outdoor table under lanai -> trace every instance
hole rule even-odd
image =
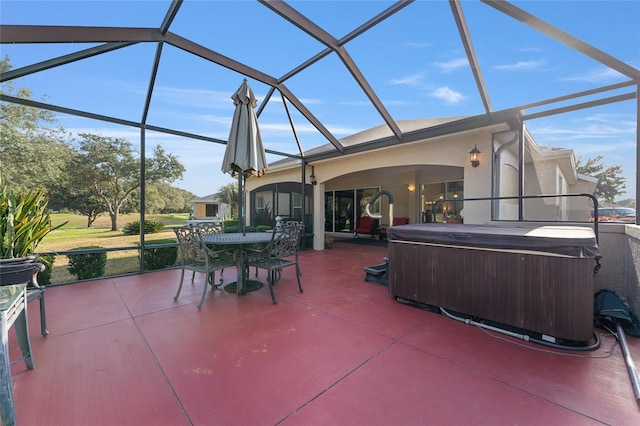
[[[249,281],[246,276],[245,253],[245,248],[261,243],[265,244],[270,242],[273,236],[273,232],[254,232],[250,233],[225,233],[213,234],[204,236],[204,240],[207,245],[211,245],[224,246],[229,245],[236,246],[237,250],[237,282],[226,285],[224,290],[231,291],[235,291],[239,294],[243,295],[250,291],[257,290],[262,287],[262,283],[255,281]]]

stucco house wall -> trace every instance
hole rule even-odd
[[[499,195],[504,196],[513,196],[518,194],[518,144],[511,144],[502,151],[497,165],[492,164],[494,146],[500,146],[494,140],[496,132],[503,132],[508,128],[503,124],[443,136],[315,161],[306,165],[306,183],[311,181],[312,165],[316,183],[313,187],[314,249],[322,250],[324,246],[324,216],[324,191],[358,188],[377,188],[391,192],[394,198],[394,217],[408,217],[411,223],[421,222],[420,184],[464,180],[464,199],[491,197],[494,168],[498,168]],[[582,189],[589,189],[589,184],[579,179],[570,166],[575,165],[572,150],[540,150],[529,133],[525,131],[525,194],[551,194],[575,191],[577,184]],[[300,182],[302,165],[299,160],[281,162],[271,166],[266,174],[258,178],[251,177],[247,181],[247,192],[267,184],[283,182]],[[526,200],[525,208],[530,220],[548,220],[571,219],[572,213],[563,213],[563,207],[571,205],[568,201],[554,199],[538,200]],[[464,202],[464,222],[474,224],[491,223],[491,201]],[[517,220],[517,201],[500,203],[501,219]],[[381,196],[381,224],[391,224],[388,198]],[[479,167],[473,167],[469,160],[469,152],[475,146],[481,151]],[[584,200],[581,205],[572,201],[583,217],[588,208]]]
[[[640,275],[640,225],[630,225],[606,223],[599,226],[599,247],[603,257],[600,261],[602,267],[596,275],[595,290],[605,289],[614,291],[628,303],[636,314],[640,313],[640,283],[637,279]]]
[[[201,219],[226,218],[231,216],[231,208],[229,204],[223,203],[216,198],[214,194],[213,194],[198,198],[192,201],[192,216],[196,219]],[[206,212],[207,204],[218,204],[218,212],[217,216],[208,216]]]

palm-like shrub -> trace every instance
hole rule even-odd
[[[4,181],[0,175],[0,258],[18,258],[33,254],[41,240],[50,232],[63,226],[66,222],[53,228],[48,210],[49,195],[42,189],[23,192],[15,191],[7,187]]]
[[[144,234],[161,233],[164,229],[164,224],[154,221],[148,220],[144,220]],[[135,235],[139,234],[140,230],[140,220],[136,220],[126,224],[123,228],[123,233],[126,235]]]

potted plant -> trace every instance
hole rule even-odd
[[[51,219],[47,208],[49,199],[48,194],[43,190],[15,191],[7,187],[4,181],[0,175],[0,259],[22,259],[26,262],[35,260],[35,250],[43,238],[50,232],[62,226],[67,222],[54,227],[51,224]]]
[[[45,267],[52,268],[53,256],[44,256],[40,258],[35,254],[35,250],[42,239],[50,232],[67,223],[51,227],[51,220],[47,209],[49,197],[43,190],[20,192],[9,189],[0,175],[0,266],[4,269],[4,273],[11,274],[21,269],[28,270],[28,268],[20,268],[21,265],[35,267],[28,273],[33,274],[41,274],[45,271]],[[44,337],[49,333],[46,326],[46,318],[44,298],[44,287],[39,285],[36,281],[32,281],[28,287],[27,296],[27,301],[40,300],[40,312],[41,332]]]

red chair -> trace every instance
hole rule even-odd
[[[392,225],[390,226],[396,226],[409,224],[409,218],[405,217],[394,217],[392,221]],[[386,239],[387,234],[387,230],[388,229],[384,228],[379,230],[379,235],[380,239]]]
[[[378,225],[378,219],[373,218],[368,216],[360,217],[360,220],[357,226],[354,230],[354,238],[357,238],[359,233],[362,234],[370,234],[372,238],[377,231]]]

